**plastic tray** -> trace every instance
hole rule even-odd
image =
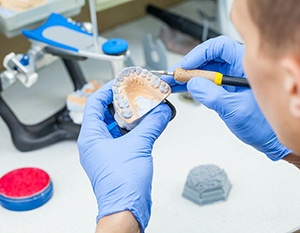
[[[54,12],[59,13],[67,17],[73,16],[80,13],[81,7],[85,4],[85,0],[49,0],[48,3],[43,4],[25,11],[19,12],[10,11],[0,7],[0,32],[4,34],[4,35],[8,37],[12,37],[20,34],[22,29],[32,29],[39,25],[39,23],[46,19],[50,14]]]

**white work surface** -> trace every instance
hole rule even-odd
[[[298,169],[284,161],[272,162],[264,155],[239,141],[226,127],[224,123],[218,118],[217,114],[201,105],[181,101],[178,95],[171,95],[169,99],[177,109],[177,116],[168,126],[162,135],[155,144],[153,153],[154,161],[153,198],[152,214],[146,233],[190,233],[199,232],[212,233],[227,232],[276,233],[291,232],[300,226],[300,173]],[[80,165],[76,141],[64,141],[36,151],[24,153],[18,151],[12,143],[9,131],[5,123],[0,119],[0,176],[14,169],[26,166],[32,166],[41,168],[48,172],[53,182],[54,188],[54,194],[48,203],[37,209],[25,212],[13,212],[0,207],[0,233],[62,233],[71,233],[94,232],[97,209],[96,202],[89,181]],[[38,72],[40,76],[37,84],[28,89],[17,83],[4,92],[4,96],[21,120],[29,125],[45,118],[64,105],[66,95],[72,91],[72,87],[60,60]],[[227,201],[201,207],[181,197],[186,179],[189,172],[192,168],[206,164],[214,164],[225,170],[232,184],[232,188]],[[135,57],[137,65],[143,65],[142,39],[145,33],[150,32],[155,35],[161,25],[160,21],[148,16],[137,21],[122,25],[102,35],[107,38],[120,37],[128,40],[131,52]],[[108,80],[112,78],[111,71],[107,69],[107,64],[99,61],[90,60],[80,63],[88,80],[95,79]],[[169,66],[179,61],[183,56],[168,52]],[[182,12],[197,1],[183,4],[174,9]]]

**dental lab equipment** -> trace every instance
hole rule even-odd
[[[128,48],[118,55],[111,55],[107,54],[103,51],[95,51],[96,46],[93,39],[93,35],[78,23],[57,13],[52,13],[44,24],[39,27],[32,30],[22,30],[23,35],[29,39],[31,43],[31,47],[26,54],[19,54],[11,53],[6,56],[3,63],[6,70],[0,74],[0,115],[7,125],[10,131],[13,142],[17,149],[21,151],[32,151],[52,144],[64,140],[76,140],[80,129],[78,122],[70,115],[71,111],[66,105],[55,113],[39,123],[31,125],[23,124],[14,113],[3,97],[2,92],[7,89],[18,80],[26,87],[29,88],[35,84],[38,78],[38,74],[37,70],[44,66],[46,62],[44,58],[51,55],[60,58],[64,64],[74,87],[74,91],[81,90],[87,82],[78,62],[90,58],[103,61],[108,61],[111,65],[113,76],[122,69],[125,61],[129,56],[129,52]],[[99,36],[97,45],[101,46],[109,41],[105,38]]]

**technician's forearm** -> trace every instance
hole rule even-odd
[[[96,233],[139,233],[141,232],[140,227],[136,219],[133,214],[129,211],[123,211],[110,215],[106,216],[100,219],[99,220],[97,226]]]
[[[293,164],[300,169],[300,156],[292,153],[283,158],[285,160],[288,162]]]

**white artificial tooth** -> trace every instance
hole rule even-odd
[[[129,67],[129,72],[132,74],[136,72],[136,68],[134,67]]]
[[[122,72],[121,73],[120,71],[116,77],[117,81],[122,82],[124,81],[124,78]]]
[[[113,85],[113,93],[115,94],[119,94],[121,92],[119,88],[118,87],[114,87]]]
[[[136,67],[136,74],[139,75],[140,75],[141,71],[142,73],[142,68],[140,67]]]
[[[120,72],[124,75],[123,76],[129,77],[130,76],[130,72],[129,68],[125,68]]]
[[[123,98],[124,97],[120,94],[115,94],[114,96],[116,100],[119,100]]]
[[[152,78],[153,76],[153,74],[152,73],[149,73],[146,78],[149,82]]]
[[[163,84],[162,82],[160,86],[162,87],[160,88],[168,88],[168,85],[167,84],[163,82]]]
[[[121,113],[123,117],[127,119],[132,117],[133,113],[132,112],[129,108],[125,108],[123,109],[122,109]]]
[[[148,73],[149,72],[145,69],[143,69],[141,73],[142,78],[143,77],[147,77]]]
[[[156,77],[158,76],[153,76],[150,81],[151,86],[155,88],[158,88],[159,87],[161,82],[160,78]]]
[[[159,88],[160,92],[165,94],[169,91],[169,87],[166,83],[162,83]]]
[[[122,86],[121,85],[120,82],[116,79],[115,80],[113,86],[118,87]]]
[[[168,89],[164,89],[160,88],[161,93],[165,94],[168,93],[169,90]]]
[[[128,108],[129,107],[129,103],[128,100],[123,98],[124,99],[119,99],[117,104],[118,104],[119,107],[123,109],[124,108]]]

